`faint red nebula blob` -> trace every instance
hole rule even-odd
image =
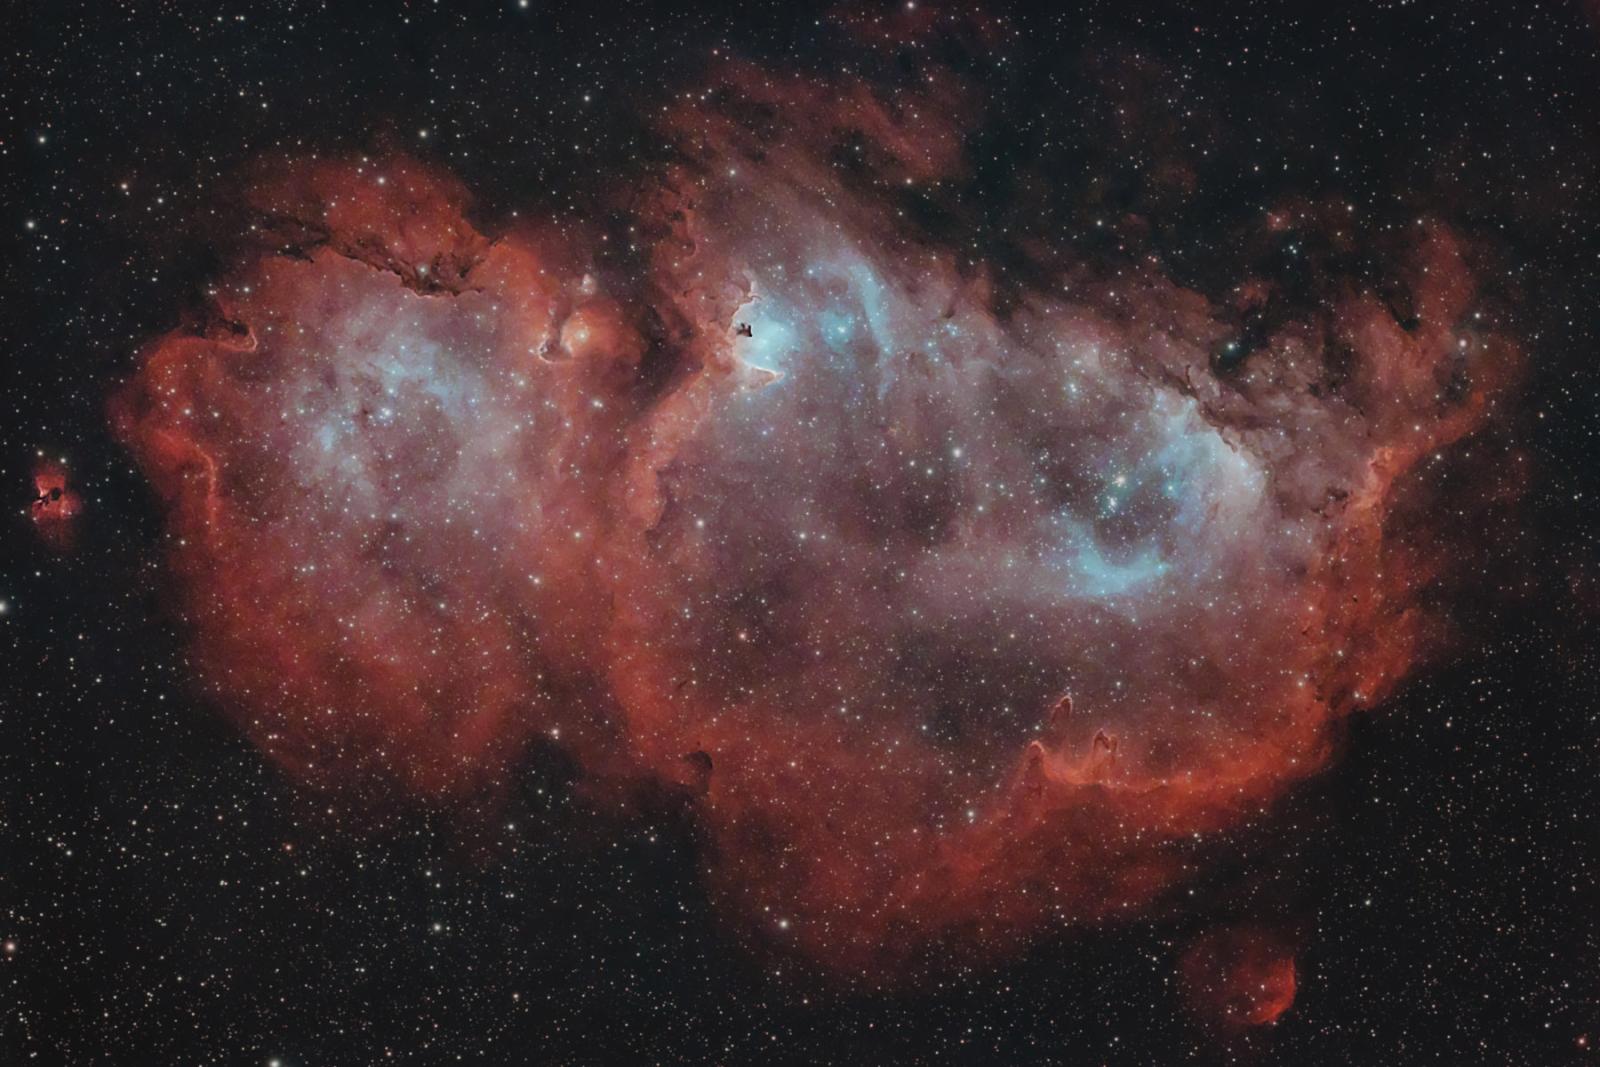
[[[1216,928],[1201,935],[1186,951],[1180,963],[1180,975],[1189,1007],[1201,1021],[1229,1031],[1276,1023],[1293,1005],[1298,988],[1294,947],[1279,934],[1261,926],[1243,925]]]
[[[70,551],[76,543],[77,519],[82,509],[82,498],[70,485],[65,464],[42,458],[36,465],[33,477],[35,496],[30,503],[30,518],[42,542],[54,550],[61,552]]]
[[[1328,760],[1330,722],[1385,695],[1427,649],[1435,624],[1420,598],[1441,566],[1423,516],[1398,531],[1389,522],[1421,463],[1480,425],[1517,364],[1515,345],[1474,316],[1480,300],[1463,242],[1445,225],[1419,225],[1397,268],[1415,306],[1410,325],[1354,281],[1305,321],[1287,322],[1243,371],[1224,380],[1209,357],[1230,335],[1224,312],[1151,269],[1075,277],[1070,299],[1048,292],[1002,312],[986,277],[961,270],[952,254],[905,247],[893,213],[841,183],[832,131],[865,129],[900,187],[960,168],[960,139],[935,122],[949,87],[920,102],[733,69],[730,78],[762,107],[724,114],[687,104],[665,120],[689,147],[633,206],[649,259],[644,282],[614,286],[584,262],[582,232],[480,234],[458,182],[409,160],[283,162],[253,194],[282,240],[227,278],[208,322],[154,341],[112,406],[112,421],[167,504],[172,560],[203,680],[221,707],[276,761],[325,788],[377,780],[435,798],[475,798],[504,788],[532,737],[563,746],[598,797],[662,781],[689,790],[712,839],[709,883],[727,910],[822,967],[894,977],[1009,952],[1047,927],[1128,916],[1193,873],[1193,839],[1265,814],[1275,797]],[[1293,998],[1293,958],[1254,956],[1225,939],[1193,965],[1268,992],[1241,1007],[1242,1018],[1277,1017]]]

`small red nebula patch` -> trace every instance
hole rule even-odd
[[[1214,929],[1201,936],[1186,952],[1179,966],[1188,1005],[1200,1021],[1231,1030],[1240,1030],[1275,1023],[1292,1007],[1297,991],[1297,972],[1293,948],[1278,934],[1256,926],[1248,925]]]
[[[82,509],[82,498],[71,488],[65,466],[52,461],[40,461],[33,474],[34,496],[30,504],[30,518],[39,537],[48,546],[57,551],[68,551],[76,541],[76,519]]]

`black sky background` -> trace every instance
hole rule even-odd
[[[196,697],[162,578],[156,503],[104,426],[104,399],[145,340],[180,323],[228,261],[240,169],[264,157],[404,150],[460,175],[489,229],[514,213],[604,219],[602,184],[644,169],[665,150],[640,116],[671,94],[700,88],[713,50],[784,68],[899,77],[907,57],[850,44],[820,4],[511,3],[18,5],[5,15],[0,54],[0,476],[8,504],[0,573],[0,938],[0,1063],[729,1063],[1586,1063],[1600,1039],[1600,894],[1596,894],[1600,459],[1600,31],[1577,3],[1162,4],[1062,4],[1054,15],[996,7],[1024,32],[989,50],[959,34],[929,46],[984,90],[988,117],[970,140],[974,178],[916,204],[916,223],[1027,284],[1018,239],[1042,231],[1076,255],[1157,255],[1177,280],[1214,294],[1282,254],[1235,238],[1267,204],[1288,193],[1349,199],[1374,243],[1392,242],[1421,211],[1443,216],[1495,249],[1501,299],[1530,356],[1524,397],[1473,447],[1527,463],[1520,503],[1466,511],[1458,537],[1470,571],[1451,602],[1463,637],[1382,709],[1349,721],[1342,760],[1286,800],[1269,825],[1235,837],[1195,895],[1127,928],[1063,935],[1010,964],[909,990],[837,989],[740,945],[704,901],[691,819],[667,803],[622,820],[581,810],[556,759],[535,755],[514,811],[473,827],[426,809],[357,814],[294,787]],[[1278,1026],[1228,1041],[1184,1015],[1173,967],[1192,934],[1215,920],[1263,916],[1301,930],[1300,997]],[[66,459],[87,501],[78,550],[59,556],[37,542],[27,512],[39,451]],[[1174,152],[1197,166],[1199,195],[1175,201],[1154,176]],[[1093,224],[1130,211],[1153,221],[1136,249]]]

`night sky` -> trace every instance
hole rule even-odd
[[[1600,8],[1582,2],[1082,3],[1051,14],[980,4],[506,3],[23,4],[7,17],[0,69],[0,477],[8,503],[0,582],[0,1063],[431,1063],[1586,1064],[1600,1041],[1600,649]]]

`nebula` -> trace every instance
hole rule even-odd
[[[465,188],[407,157],[282,162],[252,183],[252,205],[268,242],[221,283],[204,321],[153,341],[110,407],[113,424],[166,504],[172,557],[198,670],[215,701],[273,760],[324,787],[369,780],[446,803],[504,787],[534,739],[565,749],[597,796],[652,781],[688,793],[707,833],[708,887],[732,917],[829,971],[889,976],[1012,951],[1046,929],[1130,915],[1196,874],[1195,843],[1262,816],[1283,791],[1327,763],[1333,722],[1382,699],[1427,651],[1439,628],[1426,594],[1444,562],[1430,547],[1427,466],[1491,415],[1520,361],[1482,291],[1471,244],[1442,220],[1422,219],[1399,240],[1385,288],[1355,276],[1325,278],[1329,298],[1246,339],[1237,324],[1273,281],[1245,278],[1225,302],[1180,286],[1148,258],[1108,264],[1044,234],[1049,266],[1019,284],[905,221],[890,193],[960,175],[971,106],[939,79],[901,94],[732,69],[723,98],[682,102],[661,120],[678,151],[646,176],[618,176],[643,263],[630,275],[596,266],[600,235],[579,218],[553,229],[474,226]],[[1287,204],[1260,224],[1326,226],[1327,206]],[[1274,956],[1259,1014],[1280,1014],[1294,995]]]
[[[77,521],[83,510],[82,496],[72,487],[66,467],[63,463],[40,457],[35,466],[33,477],[34,495],[29,510],[34,529],[41,542],[53,551],[66,553],[75,547],[77,540]]]
[[[1223,927],[1207,932],[1188,949],[1179,965],[1188,1004],[1201,1020],[1226,1032],[1274,1023],[1292,1007],[1297,989],[1297,973],[1293,949],[1277,933],[1252,925]]]

